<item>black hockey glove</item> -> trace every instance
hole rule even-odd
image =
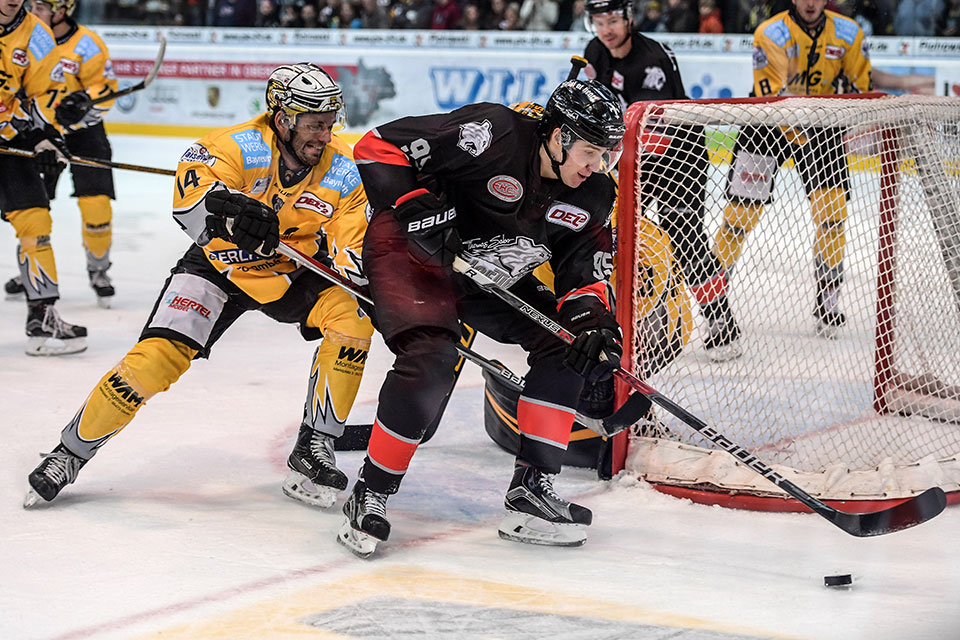
[[[245,195],[224,190],[216,190],[207,194],[204,201],[208,212],[212,213],[205,220],[209,235],[231,241],[244,251],[266,257],[273,255],[279,243],[279,220],[276,212],[265,204]]]
[[[462,246],[456,223],[456,209],[447,205],[445,197],[439,197],[424,189],[418,189],[400,198],[394,208],[394,214],[408,238],[410,254],[418,261],[426,266],[441,267],[450,266]]]
[[[10,141],[10,146],[34,151],[35,155],[33,161],[37,172],[41,174],[48,197],[53,198],[58,180],[61,173],[68,163],[70,153],[62,136],[56,128],[50,125],[43,127],[22,131]]]
[[[60,101],[55,108],[55,119],[62,127],[67,127],[75,124],[83,119],[93,106],[92,100],[85,91],[80,90],[69,94]]]
[[[593,384],[608,379],[620,365],[620,359],[622,355],[622,348],[619,334],[607,328],[595,328],[582,331],[568,347],[564,359],[564,364],[580,375],[584,377],[588,384]]]

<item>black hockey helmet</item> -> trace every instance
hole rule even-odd
[[[610,150],[605,154],[603,171],[610,171],[619,159],[625,128],[623,112],[620,101],[608,88],[596,81],[573,79],[561,83],[549,98],[543,112],[540,130],[541,138],[546,142],[553,130],[559,127],[561,132],[561,145],[566,152],[577,139]]]
[[[632,17],[632,0],[586,0],[585,6],[585,10],[588,17],[601,14],[609,13],[620,12],[627,21]]]

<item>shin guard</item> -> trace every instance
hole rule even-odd
[[[61,441],[71,451],[85,459],[91,458],[103,444],[127,425],[147,400],[157,393],[167,390],[187,370],[196,351],[178,342],[160,338],[150,338],[140,342],[110,371],[98,383],[72,420],[62,431]]]
[[[6,218],[13,225],[20,243],[18,250],[18,262],[21,279],[28,300],[54,300],[59,298],[56,263],[51,242],[52,223],[49,208],[31,208],[6,213]]]
[[[344,426],[357,395],[371,342],[370,338],[357,338],[328,330],[314,354],[303,415],[303,424],[328,435],[338,437],[343,434]]]
[[[109,255],[112,239],[112,208],[109,196],[103,195],[94,196],[78,196],[78,205],[81,212],[83,245],[86,252],[88,271],[104,271],[110,266]]]

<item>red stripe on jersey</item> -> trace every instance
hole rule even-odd
[[[726,291],[726,284],[727,280],[725,271],[722,271],[705,282],[691,289],[695,298],[700,305],[707,304],[716,299],[725,295]]]
[[[406,156],[399,148],[377,136],[373,130],[363,136],[356,144],[354,148],[354,160],[359,161],[366,160],[385,164],[403,166],[412,166]]]
[[[594,295],[603,303],[607,310],[611,310],[611,306],[607,294],[608,289],[606,281],[599,281],[572,291],[562,297],[557,306],[558,310],[561,308],[565,301],[572,297],[578,297],[586,295]]]
[[[521,433],[552,441],[562,448],[566,448],[569,441],[574,418],[573,410],[544,406],[530,402],[521,397],[518,402],[517,415],[517,421]]]
[[[379,466],[387,470],[402,474],[406,471],[419,444],[399,439],[386,431],[379,423],[375,420],[368,444],[367,456]]]

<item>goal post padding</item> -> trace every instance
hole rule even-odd
[[[644,320],[636,314],[647,270],[636,268],[644,239],[637,221],[673,215],[667,190],[697,181],[696,168],[670,157],[672,139],[683,135],[687,144],[705,146],[709,158],[703,204],[707,241],[711,247],[731,201],[727,189],[735,143],[745,127],[754,140],[791,151],[776,171],[771,194],[754,200],[761,212],[728,273],[727,294],[742,333],[743,357],[727,362],[715,363],[704,354],[703,339],[706,323],[691,295],[688,302],[696,315],[693,334],[679,357],[648,380],[655,388],[770,464],[782,475],[821,500],[851,502],[866,510],[940,486],[954,502],[960,494],[960,127],[960,99],[866,94],[851,96],[755,98],[634,103],[626,112],[627,132],[621,161],[617,235],[617,313],[624,332],[624,367],[637,372],[641,370]],[[804,510],[800,504],[664,411],[657,412],[669,435],[657,439],[621,434],[614,442],[614,470],[625,468],[671,494],[728,506],[776,510]],[[826,174],[829,155],[808,146],[827,131],[843,140],[840,157],[849,173],[847,198],[831,204],[829,224],[842,229],[840,307],[848,320],[834,341],[814,335],[815,265],[824,245],[813,218],[812,201],[837,184]],[[620,402],[629,391],[621,385]]]

